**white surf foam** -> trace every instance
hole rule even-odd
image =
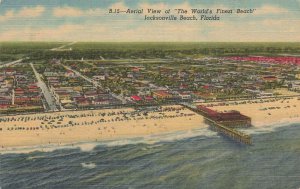
[[[129,138],[117,139],[108,141],[90,142],[84,142],[69,144],[63,144],[58,146],[56,145],[48,145],[36,146],[24,147],[12,148],[0,149],[0,154],[19,153],[30,153],[35,151],[46,152],[51,152],[55,150],[64,149],[75,149],[79,148],[82,152],[88,152],[93,151],[94,148],[99,145],[111,147],[116,146],[121,146],[125,145],[142,143],[151,144],[155,144],[161,142],[168,142],[190,138],[199,136],[208,137],[219,137],[216,132],[211,131],[207,128],[197,128],[190,130],[167,133],[152,135],[141,137]]]
[[[94,163],[88,162],[90,163],[81,163],[81,165],[83,168],[92,169],[96,167],[96,164]]]
[[[269,125],[262,126],[258,127],[254,127],[246,129],[241,129],[239,130],[245,133],[250,135],[253,134],[262,134],[274,132],[280,128],[292,125],[293,124],[298,124],[299,122],[295,121],[297,122],[289,121],[283,121],[279,123],[276,123]]]
[[[4,149],[0,149],[0,154],[18,153],[19,154],[26,153],[30,153],[35,151],[46,152],[51,152],[55,150],[64,149],[79,149],[84,152],[88,152],[93,151],[96,146],[109,146],[107,147],[120,146],[134,144],[143,143],[147,144],[160,145],[156,143],[163,142],[170,142],[190,138],[202,136],[205,137],[220,137],[217,132],[212,131],[208,128],[198,128],[190,130],[167,133],[165,133],[145,136],[143,137],[127,138],[111,140],[107,141],[91,142],[83,142],[70,144],[58,145],[60,146],[54,145],[32,146],[28,147],[8,148]],[[247,134],[258,134],[274,132],[278,128],[288,126],[292,124],[299,123],[298,119],[288,119],[284,120],[279,123],[257,127],[250,128],[246,129],[240,129]]]

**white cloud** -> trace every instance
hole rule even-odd
[[[54,8],[53,13],[54,16],[57,17],[67,17],[65,16],[74,17],[78,17],[83,15],[85,13],[80,9],[72,7],[56,7],[58,8]]]
[[[10,10],[9,11],[5,11],[7,12],[3,15],[0,15],[0,22],[4,22],[4,21],[12,19],[14,16],[14,11]]]
[[[122,1],[111,6],[106,9],[98,8],[84,10],[79,8],[71,7],[62,7],[54,8],[52,13],[56,18],[67,17],[81,17],[86,16],[85,21],[77,24],[68,24],[57,26],[47,28],[43,26],[37,26],[33,28],[25,25],[23,30],[17,30],[8,28],[4,31],[0,31],[0,41],[20,40],[27,41],[123,41],[275,41],[300,41],[300,36],[295,34],[300,33],[300,20],[289,20],[285,17],[278,19],[269,16],[266,14],[272,14],[288,12],[286,9],[269,5],[265,5],[258,9],[258,14],[262,15],[260,20],[254,17],[252,20],[243,20],[240,16],[233,19],[225,17],[219,21],[143,21],[143,15],[127,14],[112,15],[108,13],[108,8],[125,10],[128,8]],[[180,4],[155,3],[157,4],[141,3],[137,6],[140,8],[167,9],[173,9],[178,8],[189,9],[193,8],[187,1]],[[0,16],[0,21],[12,19],[22,15],[26,17],[30,11],[22,8],[19,12],[7,11],[4,15]],[[204,6],[198,5],[194,8],[201,7],[215,9],[221,7],[225,9],[227,8],[223,5]],[[33,16],[38,16],[45,10],[42,8],[35,7]],[[98,15],[100,19],[90,19]],[[165,15],[162,12],[161,16]]]
[[[108,9],[97,8],[89,9],[85,10],[73,7],[69,7],[68,6],[64,7],[57,7],[53,9],[53,16],[58,17],[73,17],[92,16],[100,16],[106,14],[108,11]],[[114,9],[127,10],[128,8],[123,2],[119,2],[114,4],[113,4],[108,8]]]
[[[125,5],[123,1],[122,1],[115,3],[108,7],[112,9],[116,9],[125,10],[129,8],[129,7]]]
[[[300,33],[300,20],[293,20],[289,21],[283,20],[265,19],[256,21],[242,22],[238,24],[234,21],[201,22],[178,22],[154,21],[142,22],[138,25],[134,27],[127,27],[127,23],[120,25],[123,21],[120,21],[113,24],[100,22],[96,23],[92,22],[83,24],[67,24],[51,28],[34,28],[26,27],[22,30],[15,30],[13,29],[0,32],[0,41],[20,40],[27,41],[111,41],[120,41],[118,42],[135,41],[141,42],[150,41],[220,41],[248,41],[253,42],[276,41],[289,41],[291,42],[300,41],[300,36],[296,34]]]
[[[271,5],[263,5],[262,7],[258,8],[257,9],[255,13],[256,14],[260,15],[271,14],[280,14],[289,12],[288,10],[284,8]]]
[[[35,17],[39,17],[45,10],[46,9],[42,6],[35,6],[37,7],[28,8],[30,7],[25,7],[21,9],[17,15],[19,16],[17,17],[24,17],[28,18],[30,17],[34,18]]]
[[[15,19],[29,18],[33,18],[41,16],[44,13],[45,9],[43,6],[37,6],[35,7],[24,7],[20,10],[18,12],[11,10],[6,11],[4,15],[0,15],[0,22],[2,22]]]

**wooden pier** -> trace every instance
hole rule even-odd
[[[209,125],[212,129],[224,135],[229,137],[234,140],[244,144],[251,145],[252,143],[252,141],[251,136],[237,130],[232,128],[230,128],[221,124],[217,123],[214,121],[210,119],[205,117],[205,120]]]
[[[193,108],[183,104],[183,106],[200,115],[204,116],[206,122],[212,129],[213,130],[218,132],[234,140],[243,144],[251,145],[252,143],[252,141],[251,136],[239,131],[235,129],[224,125],[213,120],[209,118],[205,115],[199,110],[195,108]]]

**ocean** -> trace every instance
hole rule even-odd
[[[110,141],[103,143],[86,143],[76,146],[44,149],[10,153],[0,155],[0,189],[53,188],[57,189],[64,188],[104,189],[108,188],[125,189],[146,189],[150,188],[169,189],[190,189],[268,189],[300,189],[300,124],[292,124],[283,127],[272,127],[261,129],[251,129],[247,131],[252,135],[254,143],[251,147],[240,144],[206,129],[155,136],[117,141]]]

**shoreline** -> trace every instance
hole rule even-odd
[[[137,111],[131,108],[95,110],[89,110],[69,112],[59,112],[31,115],[24,115],[0,117],[0,152],[11,149],[38,146],[45,146],[50,145],[57,146],[61,146],[83,142],[96,142],[96,143],[108,141],[127,140],[142,137],[150,137],[156,135],[161,135],[171,133],[192,131],[194,129],[207,129],[208,125],[204,123],[204,117],[178,105],[163,106],[161,110],[149,111]],[[285,100],[281,99],[275,101],[267,100],[262,101],[256,100],[242,101],[206,103],[197,103],[218,111],[225,111],[236,110],[252,118],[252,124],[254,129],[269,128],[275,125],[286,126],[295,123],[300,123],[300,113],[296,112],[300,105],[300,100],[295,98]],[[32,130],[25,130],[31,126]],[[245,131],[253,129],[245,129]],[[39,128],[35,125],[40,125]]]
[[[119,146],[142,143],[146,144],[161,145],[156,143],[167,142],[190,138],[203,136],[208,138],[213,137],[219,137],[218,133],[213,131],[209,130],[207,126],[202,128],[197,128],[189,130],[175,131],[173,132],[163,133],[152,135],[139,136],[127,138],[118,138],[110,140],[100,140],[96,142],[92,141],[80,141],[72,143],[68,143],[45,145],[23,146],[12,147],[8,147],[5,149],[0,149],[0,155],[11,154],[25,154],[35,152],[52,152],[56,150],[65,149],[78,149],[83,152],[88,152],[92,151],[95,147],[100,146],[111,147],[115,146]],[[300,119],[295,122],[267,125],[260,127],[253,127],[246,129],[242,129],[242,131],[252,135],[259,134],[264,134],[274,132],[278,129],[283,129],[281,128],[289,127],[295,124],[300,124]],[[171,137],[166,140],[166,136]]]
[[[203,120],[203,117],[181,106],[167,106],[163,107],[159,110],[149,111],[137,111],[130,108],[102,110],[95,110],[72,112],[62,112],[50,114],[42,114],[26,116],[9,116],[4,118],[0,118],[0,148],[3,149],[10,147],[27,146],[51,144],[60,144],[84,141],[95,141],[112,140],[122,138],[131,138],[176,131],[189,130],[195,128],[207,127]]]
[[[218,137],[217,133],[210,130],[206,127],[195,128],[190,130],[183,130],[157,134],[132,137],[117,138],[115,139],[94,141],[80,141],[72,143],[52,144],[37,145],[31,146],[26,146],[8,147],[5,149],[0,149],[0,155],[5,154],[28,153],[37,151],[42,152],[51,152],[55,150],[64,149],[79,149],[83,152],[87,152],[92,151],[95,147],[100,146],[106,146],[108,147],[119,146],[142,143],[147,144],[156,144],[160,142],[168,142],[185,139],[195,137],[201,136],[208,137]]]

